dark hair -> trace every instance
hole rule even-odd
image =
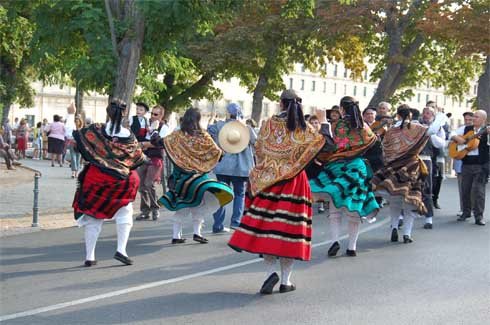
[[[410,110],[412,114],[412,120],[418,120],[420,116],[420,114],[419,110],[418,110],[414,108],[410,108]]]
[[[126,108],[126,103],[118,99],[115,99],[111,101],[106,110],[108,116],[111,122],[111,135],[115,133],[119,133],[121,129],[121,124],[123,116],[123,114]]]
[[[61,116],[57,115],[56,113],[53,117],[53,121],[56,122],[60,122],[61,118]]]
[[[349,122],[352,128],[361,129],[364,127],[364,123],[362,117],[359,107],[359,103],[351,96],[346,96],[341,99],[340,103],[340,107],[342,107],[345,113],[343,119]]]
[[[331,108],[331,110],[338,110],[340,107],[337,105],[333,105]]]
[[[314,120],[315,120],[319,121],[318,117],[316,115],[312,115],[308,118],[308,122],[312,123],[310,122]]]
[[[42,122],[38,122],[36,125],[37,128],[41,128],[42,126]]]
[[[411,108],[407,105],[405,104],[401,104],[397,109],[397,113],[401,118],[401,122],[400,129],[403,129],[404,123],[408,120],[407,128],[410,129],[411,125],[411,122],[410,115],[412,112]]]
[[[310,121],[309,120],[312,115],[310,114],[305,114],[304,117],[306,121]]]
[[[376,114],[377,110],[375,107],[369,106],[362,111],[362,115],[363,115],[369,110],[371,110],[375,112]]]
[[[149,110],[149,106],[145,103],[143,102],[139,102],[135,104],[137,105],[135,106],[139,106],[144,107],[146,112],[150,111]]]
[[[258,125],[257,124],[253,119],[247,119],[246,122],[248,124],[252,127],[254,128]]]
[[[199,122],[200,124],[201,115],[198,109],[196,108],[191,107],[185,112],[182,118],[181,125],[181,129],[183,132],[188,134],[192,136],[192,135],[196,135],[201,132],[201,128]]]
[[[302,106],[299,98],[290,99],[286,98],[282,98],[281,101],[283,107],[287,112],[287,128],[291,131],[295,131],[298,127],[305,131],[306,128],[306,123],[304,115],[303,116]]]

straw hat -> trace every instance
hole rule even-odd
[[[250,133],[248,127],[242,123],[238,121],[233,121],[225,124],[219,133],[218,138],[220,147],[227,153],[239,153],[243,151],[248,146],[250,139]]]

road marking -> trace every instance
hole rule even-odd
[[[204,271],[160,281],[151,282],[146,284],[140,285],[89,297],[66,302],[16,313],[3,316],[0,316],[0,322],[39,314],[74,306],[123,295],[144,290],[175,283],[216,273],[233,269],[252,264],[257,263],[262,261],[262,258],[255,258],[250,260],[229,265]],[[378,223],[369,226],[361,230],[360,233],[362,233],[370,231],[380,227],[388,222],[388,217],[386,219]],[[312,245],[313,248],[328,245],[333,241],[329,240],[318,243]],[[346,239],[349,235],[345,235],[338,238],[341,240]]]

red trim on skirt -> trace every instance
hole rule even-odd
[[[235,230],[228,244],[235,250],[305,260],[311,260],[312,215],[311,200],[311,192],[306,173],[303,171],[292,179],[272,186],[266,189],[253,198],[247,197],[245,202],[246,209],[239,228]]]

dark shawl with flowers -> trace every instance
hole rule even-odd
[[[135,169],[144,163],[146,158],[133,133],[128,137],[123,137],[109,136],[105,130],[105,124],[93,124],[88,127],[72,133],[76,142],[77,148],[85,160],[92,164],[96,165],[100,170],[112,176],[123,179],[129,177],[131,170]]]

